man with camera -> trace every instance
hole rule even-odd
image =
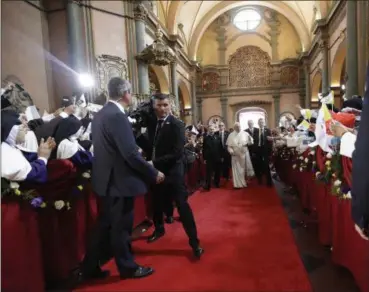
[[[170,114],[171,109],[170,102],[168,95],[157,93],[152,98],[153,106],[156,116],[156,123],[150,123],[147,129],[148,139],[152,148],[148,150],[148,158],[153,166],[165,174],[165,179],[163,183],[153,186],[153,218],[155,229],[154,233],[147,239],[149,243],[156,241],[165,234],[163,216],[168,200],[174,200],[180,216],[183,227],[189,239],[189,243],[196,258],[200,258],[204,251],[199,244],[196,225],[192,211],[188,201],[188,193],[185,185],[184,176],[184,164],[185,126],[182,122]]]
[[[110,100],[95,116],[92,122],[92,141],[94,149],[94,159],[92,171],[92,181],[93,189],[97,195],[101,197],[102,204],[95,232],[88,246],[85,257],[81,265],[73,276],[77,276],[77,281],[94,278],[105,278],[109,272],[101,270],[99,263],[103,256],[103,244],[106,238],[109,237],[113,255],[121,278],[139,278],[147,276],[153,273],[153,269],[149,267],[144,267],[137,264],[131,252],[131,237],[134,215],[134,200],[136,196],[147,194],[147,184],[163,182],[165,175],[146,162],[139,152],[134,137],[131,126],[123,108],[131,103],[131,84],[127,81],[116,77],[111,79],[108,85]]]

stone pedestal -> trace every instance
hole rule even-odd
[[[144,5],[140,1],[134,8],[134,13],[136,32],[136,41],[137,55],[144,50],[146,46],[145,36],[146,34],[146,25],[145,21],[147,16],[147,11]],[[150,92],[149,78],[148,71],[148,64],[142,61],[137,60],[138,84],[138,94],[148,95]]]
[[[358,49],[357,26],[357,1],[347,1],[346,7],[347,15],[347,41],[346,39],[347,47],[346,66],[346,70],[348,79],[346,85],[346,98],[350,98],[354,95],[356,95],[359,93],[358,84]]]

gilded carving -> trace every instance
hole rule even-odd
[[[99,89],[103,92],[107,92],[107,86],[110,79],[114,77],[119,77],[124,79],[128,79],[128,70],[127,61],[121,58],[116,56],[107,55],[103,55],[97,56],[97,76]]]
[[[202,89],[205,91],[215,91],[219,90],[220,84],[220,75],[215,72],[207,72],[203,74],[202,79]]]
[[[282,87],[283,86],[294,86],[299,84],[299,68],[294,66],[286,66],[281,69],[281,73],[280,78]]]
[[[229,81],[230,87],[246,88],[263,87],[270,86],[271,82],[271,71],[270,58],[267,53],[263,51],[259,48],[255,46],[245,46],[240,48],[230,57],[229,62]]]

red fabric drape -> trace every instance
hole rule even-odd
[[[350,187],[351,189],[352,183],[352,161],[350,158],[346,157],[342,157],[342,163],[343,171],[343,175],[347,183]]]
[[[38,224],[38,213],[34,211],[29,203],[10,199],[2,199],[1,206],[1,229],[2,233],[1,252],[1,278],[2,280],[1,287],[3,291],[20,292],[39,292],[44,291],[44,284],[43,267],[41,257],[41,243],[39,235],[40,232]]]

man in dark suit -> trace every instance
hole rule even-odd
[[[208,191],[211,187],[211,181],[214,173],[214,186],[219,189],[221,165],[222,166],[221,162],[223,155],[223,150],[220,137],[214,134],[214,127],[209,125],[208,134],[204,137],[203,148],[203,158],[206,165],[206,180],[204,189]]]
[[[95,232],[92,239],[89,243],[85,257],[79,269],[79,278],[83,280],[87,278],[101,278],[107,276],[107,272],[102,271],[99,265],[103,251],[102,244],[106,238],[110,237],[112,252],[121,278],[139,278],[147,276],[153,272],[152,268],[140,266],[135,262],[131,250],[131,235],[133,226],[134,210],[134,200],[137,195],[144,195],[147,191],[147,183],[161,183],[164,179],[164,175],[144,160],[138,150],[131,126],[123,108],[131,102],[131,84],[127,81],[116,77],[111,79],[108,85],[110,100],[95,116],[92,122],[92,139],[94,150],[94,158],[92,172],[92,181],[93,189],[97,195],[101,197],[102,204]]]
[[[259,129],[254,127],[254,123],[252,120],[248,120],[248,127],[245,131],[252,137],[254,142],[253,144],[248,146],[249,151],[252,164],[256,177],[260,178],[259,171],[260,168],[258,164],[257,153],[257,148],[259,136]]]
[[[269,158],[272,152],[272,137],[270,129],[266,128],[264,119],[261,118],[258,120],[259,130],[255,136],[254,134],[254,142],[256,154],[256,159],[255,163],[257,164],[257,171],[256,175],[259,183],[261,184],[264,176],[266,177],[267,185],[272,187],[272,181],[269,164]]]
[[[168,95],[158,93],[153,96],[153,104],[157,119],[156,123],[150,123],[147,129],[148,138],[152,146],[148,154],[148,158],[154,166],[165,174],[165,179],[162,184],[153,186],[153,198],[152,202],[153,206],[153,220],[155,228],[154,232],[148,239],[149,243],[154,242],[165,234],[163,218],[163,213],[169,200],[174,200],[176,206],[184,229],[189,239],[189,243],[192,249],[194,254],[197,258],[201,257],[203,250],[200,246],[194,217],[190,206],[188,202],[188,193],[185,185],[184,174],[184,156],[185,134],[185,124],[170,114],[171,109]]]
[[[355,145],[355,149],[352,156],[352,162],[353,166],[352,175],[352,187],[351,191],[352,199],[351,203],[352,207],[352,218],[355,224],[355,229],[362,238],[369,241],[369,182],[368,178],[369,168],[369,151],[368,153],[369,145],[369,69],[369,65],[368,63],[366,81],[366,89],[360,123]],[[332,131],[337,137],[341,137],[348,132],[347,128],[341,124],[337,123],[331,126]]]
[[[226,143],[229,135],[229,132],[225,130],[225,125],[222,121],[219,124],[219,130],[217,134],[221,143],[222,148],[221,161],[221,167],[222,177],[226,179],[227,180],[229,180],[229,173],[231,165],[231,157],[228,151]]]

